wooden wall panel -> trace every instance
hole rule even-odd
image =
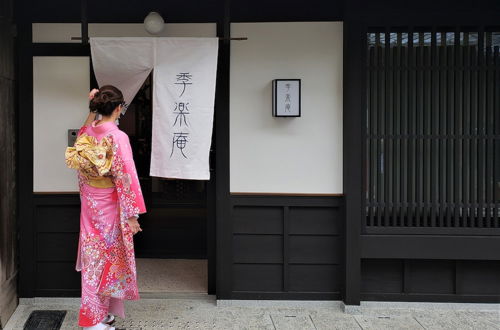
[[[342,261],[342,255],[341,242],[339,238],[335,236],[303,235],[290,235],[289,240],[289,263],[316,264],[340,264]]]
[[[283,269],[282,265],[272,264],[235,264],[233,267],[233,282],[232,289],[235,291],[245,291],[268,292],[277,292],[282,291],[282,283]]]
[[[283,223],[282,219],[283,215],[283,210],[279,207],[269,207],[235,206],[233,210],[233,232],[238,233],[253,234],[251,233],[272,234],[281,234],[283,230]]]
[[[467,294],[482,294],[486,295],[490,294],[497,295],[499,303],[500,301],[500,261],[493,262],[491,261],[471,261],[467,260],[458,262],[457,263],[457,269],[459,272],[459,277],[457,277],[456,289],[458,293]]]
[[[495,303],[500,302],[500,285],[498,280],[500,276],[500,261],[494,260],[487,261],[463,260],[436,260],[424,259],[420,260],[402,259],[362,259],[362,275],[361,296],[362,300],[369,300],[447,302],[462,302]]]
[[[81,276],[80,278],[80,273],[75,271],[75,262],[40,262],[37,264],[36,279],[36,292],[41,294],[39,296],[51,296],[70,295],[79,296],[80,284]]]
[[[403,284],[402,268],[403,266],[402,262],[398,260],[385,259],[381,260],[372,260],[368,259],[362,261],[361,268],[362,279],[361,282],[361,292],[366,293],[398,293],[402,292]]]
[[[34,260],[34,273],[30,275],[34,285],[34,296],[48,297],[55,296],[71,296],[76,297],[80,295],[80,273],[75,270],[78,245],[78,238],[80,223],[80,199],[78,194],[35,194],[34,199],[35,203],[33,223],[35,227],[34,240],[35,247]]]
[[[332,219],[340,219],[339,208],[322,208],[300,207],[294,207],[290,209],[290,234],[296,234],[337,235],[341,234],[342,227],[341,226],[341,221],[332,221]]]
[[[289,267],[289,291],[306,292],[339,292],[341,285],[341,267],[338,265],[314,265],[292,264]]]
[[[75,233],[79,232],[79,227],[80,207],[78,198],[74,198],[75,205],[41,205],[36,208],[35,221],[38,232],[71,232]]]
[[[455,270],[455,263],[450,260],[410,260],[408,263],[408,273],[406,277],[408,282],[407,287],[407,293],[442,294],[454,294]]]
[[[342,196],[314,196],[232,195],[232,215],[233,231],[231,276],[232,280],[231,297],[238,299],[339,299],[342,282],[342,263],[343,249],[342,230],[343,226],[342,213]]]
[[[37,261],[40,262],[50,261],[57,262],[75,262],[78,248],[78,233],[38,233],[37,238],[37,246],[36,250],[37,254]]]
[[[281,236],[275,235],[235,235],[233,239],[233,245],[234,263],[282,263],[283,259],[283,240]]]

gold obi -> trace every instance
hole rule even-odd
[[[79,170],[81,174],[85,177],[88,184],[93,187],[102,188],[107,188],[114,187],[111,175],[111,167],[113,159],[112,141],[109,138],[105,137],[98,143],[96,138],[83,133],[83,134],[79,136],[75,142],[74,147],[67,147],[65,154],[65,160],[68,167],[70,168]]]
[[[90,177],[86,176],[88,180],[87,182],[90,186],[98,188],[108,188],[113,187],[115,186],[111,178],[112,177]]]

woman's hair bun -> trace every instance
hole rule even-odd
[[[90,111],[96,112],[104,116],[110,116],[113,112],[116,107],[124,101],[122,92],[117,88],[111,85],[106,85],[101,87],[91,100],[89,104]]]

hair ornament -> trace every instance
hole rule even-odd
[[[99,94],[99,89],[94,88],[94,90],[93,88],[89,94],[89,100],[91,100],[95,97],[98,92]]]

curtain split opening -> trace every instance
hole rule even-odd
[[[126,103],[130,104],[153,69],[153,110],[152,143],[150,175],[157,177],[199,180],[210,180],[209,159],[213,122],[217,63],[218,38],[182,38],[154,37],[152,38],[90,38],[92,62],[95,74],[99,86],[110,84],[115,86],[122,91]]]

